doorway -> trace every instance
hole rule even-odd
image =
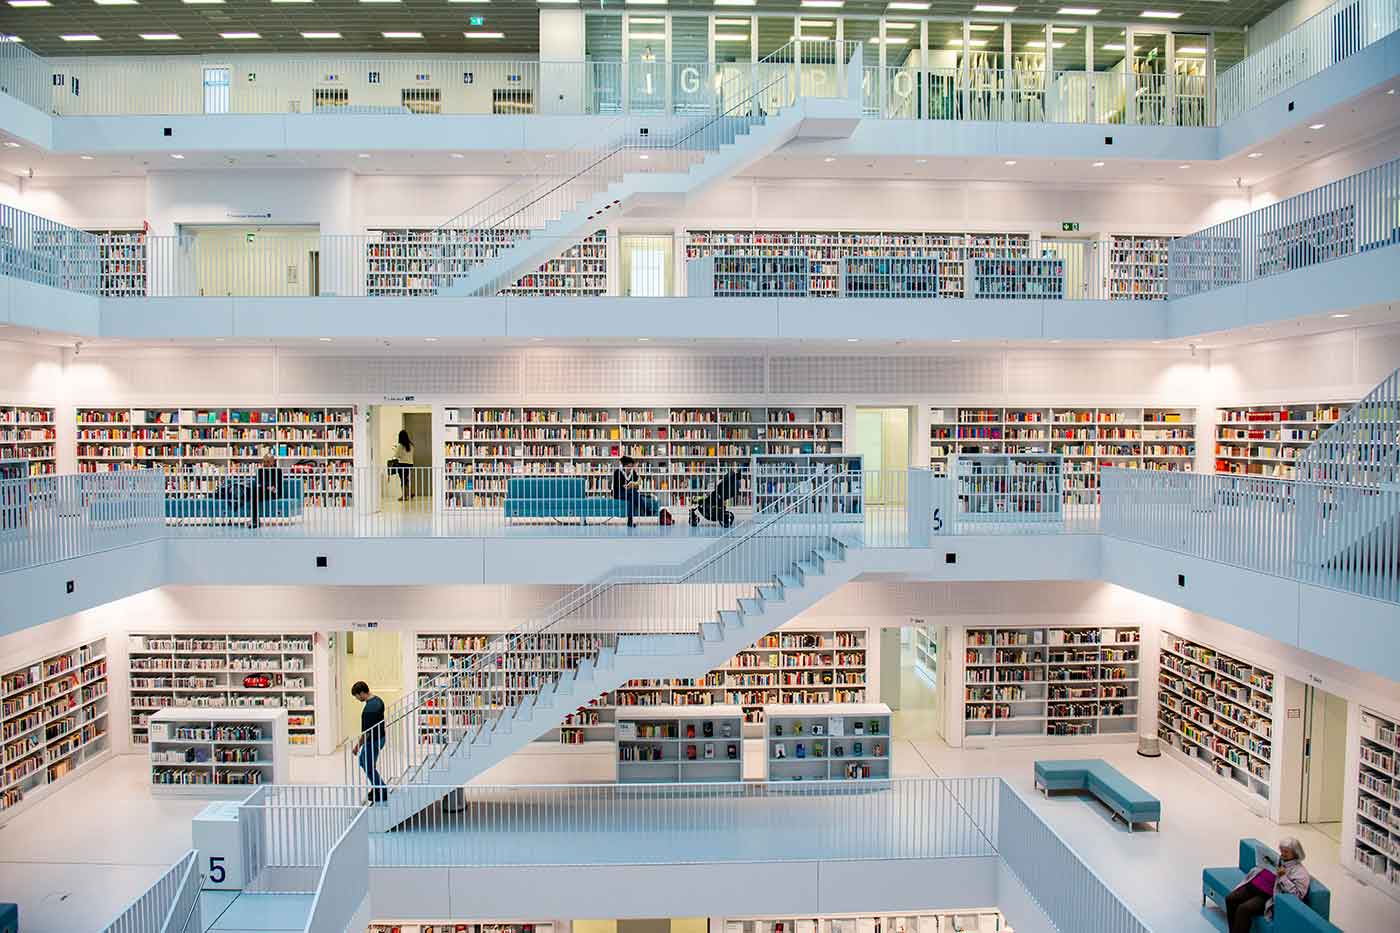
[[[634,297],[665,297],[673,294],[674,238],[668,235],[623,235],[620,239],[621,246],[620,291],[623,296]]]
[[[1296,813],[1284,813],[1284,822],[1303,822],[1333,841],[1341,843],[1341,821],[1347,786],[1347,700],[1309,684],[1287,679],[1284,698],[1293,727],[1288,729],[1288,738],[1294,738],[1285,776],[1296,789]],[[1295,794],[1289,794],[1284,801],[1291,801]]]
[[[335,701],[340,707],[338,743],[353,741],[360,733],[361,704],[350,696],[351,685],[363,680],[388,708],[403,696],[405,686],[401,635],[398,631],[377,629],[368,631],[343,631],[336,634],[336,665],[338,689]]]
[[[377,503],[380,510],[432,512],[432,469],[434,462],[434,439],[432,407],[427,405],[372,405],[369,410],[369,434],[371,441],[371,467],[374,474],[380,476]],[[412,446],[410,470],[390,468],[389,462],[393,457],[402,430],[407,432]]]
[[[920,618],[912,618],[900,628],[882,630],[897,636],[891,641],[881,640],[881,701],[898,711],[894,714],[894,733],[915,740],[930,740],[942,737],[944,730],[942,719],[943,706],[939,682],[938,653],[943,627],[933,625]]]
[[[1042,251],[1049,256],[1063,260],[1065,276],[1064,299],[1095,299],[1101,297],[1099,265],[1099,244],[1097,240],[1088,238],[1068,238],[1044,237],[1041,241]]]
[[[318,295],[320,236],[318,226],[246,225],[196,225],[180,224],[177,230],[181,247],[193,257],[195,286],[199,296],[293,297]]]
[[[911,411],[906,407],[876,408],[856,408],[856,431],[854,449],[862,458],[862,467],[865,473],[865,490],[867,503],[878,505],[903,505],[907,474],[910,461],[910,429]]]

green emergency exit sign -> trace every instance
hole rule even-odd
[[[1072,232],[1079,231],[1081,225],[1077,222],[1070,222],[1062,222],[1062,232]]]
[[[469,19],[469,25],[475,27],[485,25],[485,16],[471,16]]]

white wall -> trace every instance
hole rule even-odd
[[[347,171],[285,170],[241,167],[224,172],[152,172],[147,179],[147,212],[153,235],[174,235],[178,224],[239,224],[318,225],[322,234],[348,234],[358,232],[353,223],[353,175]],[[231,216],[235,214],[269,214],[265,219]]]
[[[1370,390],[1400,365],[1400,327],[1383,326],[1284,340],[1267,341],[1209,351],[1209,396],[1224,405],[1338,400],[1355,400]]]
[[[19,403],[58,406],[62,389],[62,364],[59,349],[33,344],[0,340],[0,399],[5,403]],[[0,339],[4,330],[0,329]]]
[[[108,177],[42,176],[31,179],[17,179],[12,188],[0,182],[0,200],[40,216],[83,229],[140,229],[147,216],[146,194],[147,178],[138,176]]]

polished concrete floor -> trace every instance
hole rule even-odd
[[[1034,808],[1158,933],[1205,933],[1222,928],[1218,912],[1200,909],[1200,873],[1202,866],[1230,864],[1236,856],[1238,838],[1251,835],[1272,841],[1284,832],[1191,769],[1170,758],[1147,759],[1137,756],[1132,745],[1055,746],[1056,757],[1102,756],[1163,801],[1162,832],[1127,833],[1096,800],[1065,794],[1048,800],[1032,790],[1032,761],[1047,755],[1046,747],[1013,747],[978,750],[952,748],[938,738],[927,707],[927,687],[906,668],[892,749],[896,777],[1001,775],[1024,794]],[[140,755],[113,758],[0,827],[0,900],[18,901],[25,933],[68,933],[98,929],[190,847],[190,820],[206,802],[192,799],[152,799],[145,784],[146,760]],[[1351,933],[1372,933],[1400,929],[1400,903],[1352,879],[1337,864],[1337,842],[1313,827],[1287,827],[1308,847],[1308,868],[1333,889],[1333,921]],[[240,904],[222,896],[205,910],[205,922],[220,933],[250,929],[280,930],[279,925],[247,927],[247,923],[286,923],[252,913],[269,908],[250,901]],[[343,764],[339,757],[292,759],[292,775],[299,782],[339,782]],[[290,901],[276,905],[284,914],[302,910]]]

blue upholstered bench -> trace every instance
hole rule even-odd
[[[1034,762],[1035,786],[1049,796],[1050,791],[1065,790],[1086,790],[1105,803],[1116,817],[1123,818],[1131,833],[1134,823],[1152,823],[1160,830],[1160,801],[1101,759],[1079,760],[1047,760]]]
[[[1326,933],[1340,929],[1327,922],[1330,915],[1330,891],[1319,879],[1311,878],[1307,897],[1303,902],[1288,894],[1276,899],[1273,920],[1263,917],[1255,918],[1251,933]],[[1239,840],[1239,865],[1202,869],[1202,904],[1213,900],[1220,909],[1224,911],[1226,897],[1263,858],[1266,853],[1276,862],[1277,853],[1257,839],[1248,838]]]
[[[16,904],[12,903],[0,903],[0,933],[18,933],[19,928],[18,921],[18,908]]]
[[[606,520],[611,518],[626,517],[626,505],[624,501],[607,497],[587,495],[585,479],[581,477],[529,477],[508,479],[504,506],[504,516],[508,522],[514,519],[547,519],[559,522],[566,520],[579,520],[586,524],[591,517]]]
[[[183,496],[167,496],[165,503],[166,524],[226,524],[241,520],[251,520],[251,503],[246,495],[233,496],[226,489],[216,495],[195,497]],[[293,522],[304,515],[303,478],[284,475],[279,498],[259,503],[259,520],[282,523]]]

